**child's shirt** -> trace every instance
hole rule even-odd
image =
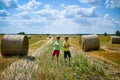
[[[58,46],[54,46],[54,50],[60,50],[60,41],[55,41],[54,45],[56,45]]]
[[[63,43],[63,50],[65,51],[69,51],[69,49],[70,45],[68,41],[66,42],[65,40]]]

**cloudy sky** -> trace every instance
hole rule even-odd
[[[55,33],[59,34],[60,32],[61,34],[68,33],[92,33],[90,34],[103,33],[105,32],[110,33],[115,33],[116,30],[120,30],[120,0],[0,0],[0,33],[16,33],[20,32],[31,33]]]

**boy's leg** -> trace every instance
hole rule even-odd
[[[54,59],[54,55],[55,57],[56,50],[54,50],[52,56],[52,62]]]
[[[68,53],[69,61],[70,63],[71,54],[69,50]]]
[[[57,63],[58,63],[59,55],[60,51],[58,49],[56,52],[57,59]]]
[[[58,59],[59,57],[57,55],[57,62],[58,64]]]
[[[54,56],[52,56],[52,62],[54,60]]]
[[[64,52],[64,60],[66,64],[66,62],[67,54],[65,50]]]

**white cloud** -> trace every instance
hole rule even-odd
[[[9,8],[11,9],[12,7],[13,9],[18,7],[17,0],[0,0],[0,5],[2,9]]]
[[[30,0],[27,4],[21,5],[20,4],[18,9],[23,10],[31,10],[39,8],[37,7],[39,6],[43,3],[39,2],[35,1],[37,0]]]
[[[62,11],[62,15],[68,18],[81,17],[97,17],[97,15],[95,11],[96,9],[96,7],[84,8],[82,8],[76,5],[72,5],[70,6],[66,6],[66,8]]]
[[[120,0],[106,0],[105,4],[106,6],[106,8],[120,8]]]
[[[0,10],[0,17],[7,17],[9,14],[6,10]]]
[[[95,17],[97,18],[84,17],[76,18],[74,19],[76,23],[77,23],[81,26],[83,27],[79,30],[83,29],[82,30],[82,32],[85,28],[86,33],[93,33],[91,32],[98,33],[105,33],[103,32],[111,33],[115,33],[116,30],[120,30],[120,27],[117,26],[120,25],[120,20],[118,19],[116,19],[112,17],[108,14],[105,14],[103,18]]]
[[[110,14],[105,14],[104,17],[105,19],[109,19],[110,18]]]
[[[61,14],[60,13],[58,10],[52,9],[53,8],[49,5],[45,5],[45,8],[37,11],[32,12],[38,15],[42,18],[49,19],[54,19],[59,18]]]
[[[42,18],[47,19],[53,19],[66,18],[70,18],[85,17],[93,17],[91,18],[96,17],[97,17],[96,11],[96,7],[84,8],[82,8],[76,5],[73,5],[69,6],[71,5],[65,6],[64,5],[64,9],[60,11],[58,10],[53,9],[51,5],[47,4],[49,5],[45,5],[45,8],[40,10],[39,10],[32,12],[38,15]]]
[[[89,4],[95,6],[97,6],[101,4],[101,0],[78,0],[82,3]]]
[[[47,9],[53,8],[53,6],[49,4],[46,4],[44,7]]]
[[[96,11],[96,7],[84,8],[82,8],[77,5],[68,5],[67,7],[65,4],[63,10],[59,10],[53,9],[53,6],[49,4],[46,5],[45,4],[43,9],[42,9],[31,11],[27,10],[29,11],[26,11],[16,14],[17,17],[20,17],[24,19],[43,19],[41,18],[46,19],[57,19],[64,18],[62,19],[67,18],[72,18],[87,17],[93,17],[91,18],[95,17],[93,18],[97,17]]]
[[[14,16],[25,19],[31,19],[30,12],[21,12],[21,13],[14,15]]]
[[[116,19],[110,16],[112,15],[109,14],[105,14],[104,19],[104,21],[103,21],[106,25],[106,26],[110,27],[108,26],[113,26],[118,28],[118,25],[120,25],[120,20]],[[119,29],[120,31],[120,28]]]
[[[65,8],[67,6],[64,4],[60,4],[61,7]]]
[[[47,31],[51,32],[52,31],[55,33],[59,33],[57,34],[62,33],[70,33],[68,34],[72,33],[70,34],[75,33],[78,31],[78,30],[80,26],[78,25],[80,24],[74,23],[73,19],[58,19],[60,20],[55,20],[50,24],[51,28],[47,28],[49,29]]]

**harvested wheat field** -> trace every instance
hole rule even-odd
[[[100,41],[100,49],[98,50],[91,50],[87,52],[84,52],[81,47],[81,40],[80,42],[81,37],[79,36],[68,35],[69,39],[71,55],[72,55],[71,62],[64,62],[63,53],[63,47],[62,47],[64,39],[64,35],[60,35],[61,38],[60,39],[61,49],[60,54],[59,63],[56,63],[56,60],[52,61],[52,59],[53,45],[56,39],[55,38],[56,35],[51,35],[51,38],[48,37],[50,36],[40,35],[28,35],[32,38],[29,39],[29,46],[28,55],[26,56],[18,56],[20,55],[15,56],[11,56],[3,57],[1,54],[0,59],[0,72],[1,72],[0,76],[0,80],[85,80],[119,80],[120,78],[120,49],[117,47],[120,47],[120,44],[109,44],[109,41],[110,37],[108,36],[98,36],[98,37]],[[0,43],[3,36],[2,34],[0,37]]]

